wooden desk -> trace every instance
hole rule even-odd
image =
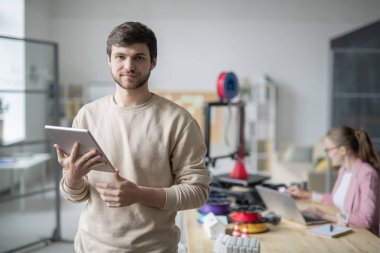
[[[269,231],[261,234],[251,234],[250,236],[260,240],[260,253],[293,253],[297,252],[304,253],[349,252],[358,252],[379,253],[379,238],[367,230],[363,229],[353,229],[353,233],[337,238],[326,238],[309,234],[306,226],[282,219],[279,225],[274,226],[269,223]],[[184,212],[185,217],[184,221],[187,245],[189,253],[212,253],[214,243],[207,235],[200,224],[196,221],[200,213],[195,210],[189,210]],[[296,204],[304,207],[311,205],[310,202],[300,202]],[[333,211],[333,208],[317,205],[320,209]],[[231,231],[232,226],[227,229],[227,233]]]

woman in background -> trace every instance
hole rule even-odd
[[[368,134],[363,130],[356,130],[350,127],[344,126],[330,129],[324,138],[325,150],[326,154],[331,161],[332,166],[340,166],[338,177],[333,188],[332,193],[323,194],[315,192],[310,193],[303,191],[296,186],[289,187],[287,191],[295,197],[305,199],[311,198],[314,201],[336,206],[341,212],[337,215],[324,212],[316,207],[305,210],[317,215],[324,219],[346,225],[356,228],[366,228],[379,237],[379,185],[380,163],[379,157],[374,149]]]

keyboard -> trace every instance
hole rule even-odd
[[[260,251],[260,242],[258,239],[246,237],[247,238],[237,237],[233,237],[229,235],[221,234],[217,237],[217,238],[214,245],[214,253],[259,253]]]
[[[301,212],[306,222],[311,221],[318,221],[322,219],[316,215],[309,213],[305,212]]]

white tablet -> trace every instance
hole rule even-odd
[[[73,146],[76,141],[80,144],[79,155],[82,155],[87,152],[93,149],[98,150],[102,156],[102,160],[107,164],[99,167],[93,170],[109,172],[116,172],[100,147],[97,143],[95,139],[87,129],[81,129],[55,126],[45,125],[45,128],[48,134],[56,145],[57,144],[62,148],[66,155],[69,155]]]

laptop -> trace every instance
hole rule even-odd
[[[295,222],[307,225],[321,224],[325,223],[329,223],[329,221],[322,219],[315,215],[308,213],[303,212],[297,208],[294,198],[290,194],[286,193],[282,193],[272,189],[258,185],[255,188],[258,192],[260,196],[267,208],[267,209],[275,212],[279,214],[284,218]]]

